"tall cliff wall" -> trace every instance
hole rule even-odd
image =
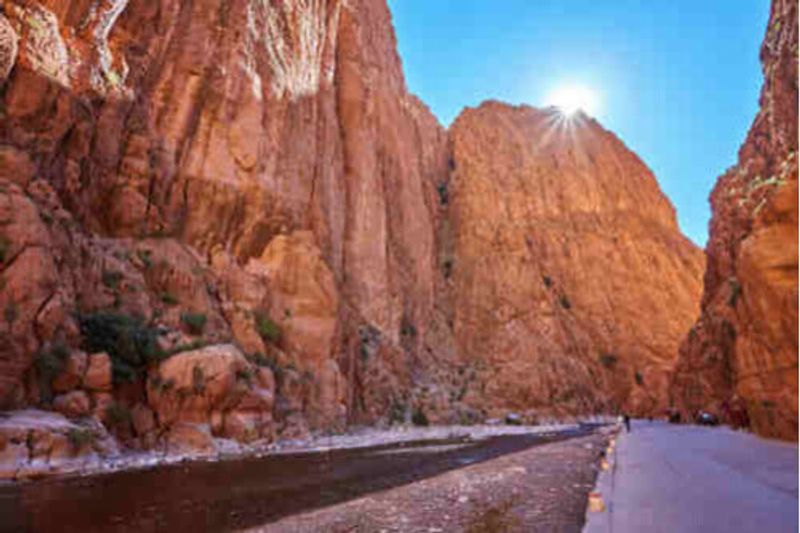
[[[699,409],[711,410],[737,423],[744,423],[747,416],[754,430],[766,436],[797,440],[798,287],[797,282],[798,205],[797,200],[798,42],[797,3],[790,0],[774,0],[761,53],[764,81],[760,99],[760,109],[740,150],[738,163],[720,177],[711,195],[712,212],[701,316],[681,346],[681,353],[672,388],[676,403],[689,415]]]
[[[6,206],[1,304],[10,318],[0,371],[0,392],[7,406],[25,404],[23,380],[36,355],[58,341],[74,349],[87,343],[78,316],[110,310],[186,336],[185,313],[206,316],[204,330],[192,344],[234,341],[248,354],[262,354],[304,382],[297,406],[316,425],[342,424],[348,419],[383,417],[391,401],[407,394],[413,354],[421,353],[433,315],[437,272],[435,261],[435,184],[447,171],[445,133],[424,105],[406,91],[388,10],[384,2],[327,0],[281,1],[22,1],[4,2],[0,22],[6,45],[0,129]],[[265,337],[263,328],[279,330],[281,339]],[[415,335],[401,339],[403,327]]]
[[[0,399],[4,408],[36,406],[103,421],[128,446],[208,449],[214,436],[249,441],[301,436],[313,428],[338,428],[357,421],[473,422],[512,409],[548,414],[574,414],[619,407],[646,413],[665,406],[665,381],[679,337],[696,313],[701,257],[679,233],[672,210],[649,171],[615,137],[584,117],[572,129],[552,128],[553,113],[490,104],[465,112],[448,135],[424,105],[406,90],[388,8],[383,0],[158,0],[4,0],[0,17],[0,306]]]
[[[516,108],[492,102],[464,111],[450,130],[455,168],[452,178],[453,288],[456,338],[463,357],[485,363],[486,397],[509,409],[556,407],[580,412],[625,409],[641,415],[662,411],[667,405],[667,386],[681,337],[696,318],[701,288],[702,252],[679,233],[673,208],[646,166],[615,136],[581,113],[568,117],[553,109]]]

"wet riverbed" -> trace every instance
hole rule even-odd
[[[44,480],[28,483],[0,486],[0,531],[194,531],[221,531],[251,527],[303,511],[351,499],[368,493],[393,487],[541,444],[589,434],[594,428],[584,425],[577,429],[548,434],[496,436],[480,440],[451,439],[409,442],[364,448],[288,454],[215,462],[193,462],[159,467],[154,469],[112,473],[94,476]]]

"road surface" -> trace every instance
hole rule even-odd
[[[688,426],[635,420],[631,433],[621,433],[612,456],[611,468],[599,476],[597,487],[607,508],[602,512],[590,512],[584,531],[588,533],[627,533],[631,532],[668,533],[767,533],[796,532],[798,528],[798,447],[794,444],[762,439],[750,434],[723,428]]]

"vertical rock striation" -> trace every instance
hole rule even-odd
[[[2,73],[0,140],[4,204],[2,305],[9,319],[0,367],[0,395],[6,405],[18,405],[37,395],[24,382],[27,370],[56,344],[74,349],[88,342],[80,317],[105,313],[137,317],[160,333],[159,341],[170,354],[202,344],[234,341],[247,355],[272,366],[279,375],[277,409],[296,422],[305,414],[312,427],[335,426],[356,419],[375,420],[408,391],[413,355],[422,351],[433,312],[436,287],[434,184],[447,165],[445,133],[424,105],[406,91],[389,12],[384,2],[331,0],[139,1],[101,0],[66,2],[17,0],[5,2],[0,22]],[[401,323],[414,328],[415,338],[401,344]],[[147,402],[142,387],[120,402]],[[118,369],[132,365],[111,354]],[[136,380],[154,373],[137,367]],[[363,342],[364,330],[377,332]]]
[[[456,338],[463,357],[483,365],[485,397],[505,408],[546,410],[551,406],[579,413],[622,408],[644,416],[667,407],[667,386],[680,339],[696,317],[701,287],[702,253],[678,231],[674,210],[647,167],[613,135],[583,113],[568,117],[553,109],[540,110],[490,102],[462,113],[450,130],[455,170],[451,178],[452,210],[452,276]]]
[[[738,163],[720,177],[711,195],[712,214],[701,316],[682,345],[680,358],[672,386],[675,402],[689,415],[699,409],[713,410],[736,423],[744,423],[747,415],[754,430],[762,435],[787,439],[797,439],[798,288],[797,283],[798,206],[797,201],[798,42],[797,3],[789,0],[773,0],[766,34],[761,50],[764,81],[760,99],[760,110],[739,153]]]

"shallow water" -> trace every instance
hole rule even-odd
[[[288,454],[214,462],[189,462],[150,469],[71,478],[49,479],[0,487],[0,531],[172,531],[221,531],[251,527],[303,511],[347,500],[372,492],[408,483],[454,469],[545,443],[588,434],[594,429],[586,425],[578,429],[547,434],[497,436],[475,441],[460,439],[416,441],[353,449]]]

